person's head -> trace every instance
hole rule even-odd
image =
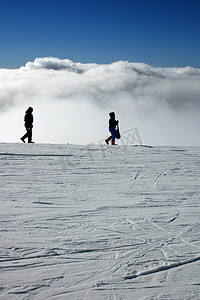
[[[33,108],[31,107],[29,107],[26,112],[27,113],[32,113],[33,112]]]
[[[110,112],[109,115],[111,118],[115,118],[115,113],[114,112]]]

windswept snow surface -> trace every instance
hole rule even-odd
[[[0,193],[1,197],[0,258],[1,275],[0,280],[0,300],[31,299],[37,300],[52,299],[103,300],[146,299],[200,299],[200,203],[200,147],[180,147],[110,146],[90,145],[86,146],[37,144],[10,144],[0,143]]]

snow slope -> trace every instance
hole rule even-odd
[[[38,144],[12,144],[0,143],[0,193],[1,197],[0,258],[0,300],[25,299],[33,300],[54,299],[112,300],[136,299],[200,299],[200,221],[199,217],[200,183],[200,147],[186,147],[110,146],[90,145],[86,146]]]

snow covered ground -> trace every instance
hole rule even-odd
[[[0,143],[0,195],[1,199],[0,234],[0,299],[5,300],[21,299],[38,300],[51,299],[104,300],[147,299],[200,299],[200,178],[200,147],[103,146],[95,145],[82,146],[72,145],[28,144],[14,144]]]

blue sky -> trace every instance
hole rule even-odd
[[[200,0],[147,0],[50,0],[7,0],[1,1],[0,22],[0,68],[17,68],[29,61],[33,61],[37,57],[54,56],[62,59],[67,58],[76,62],[82,62],[109,63],[120,60],[127,60],[133,62],[144,62],[156,66],[168,67],[173,66],[187,66],[200,67]]]

